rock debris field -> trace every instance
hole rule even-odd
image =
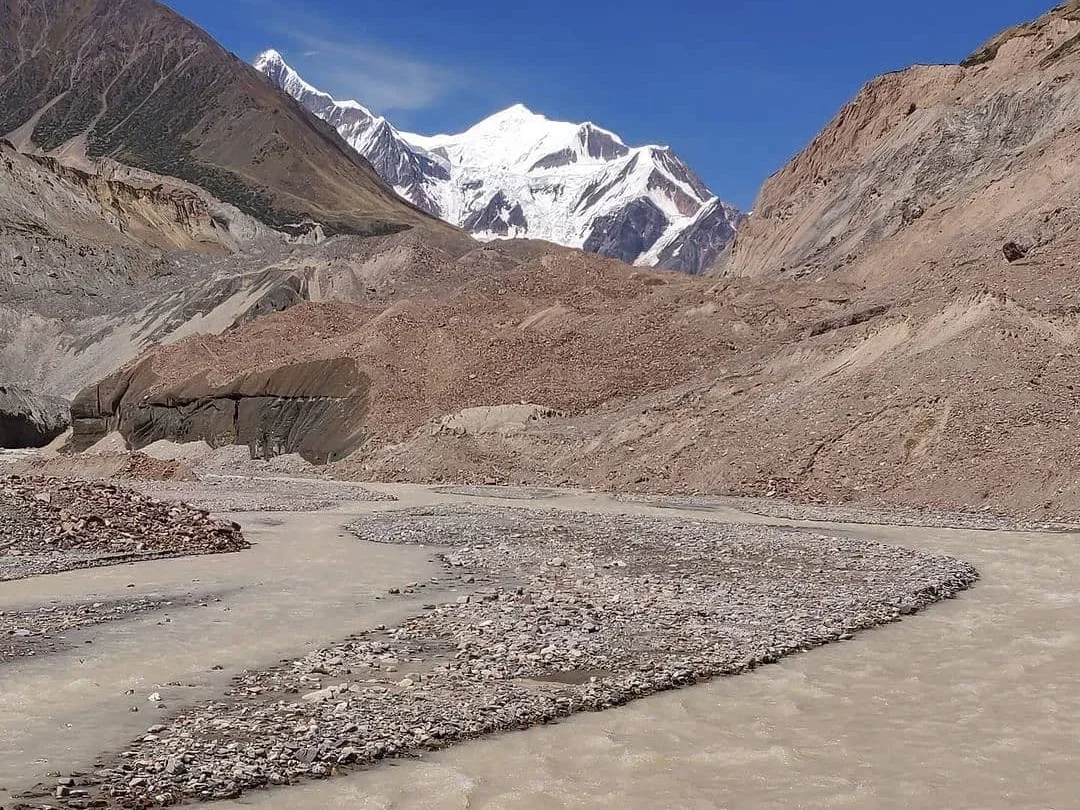
[[[0,480],[0,581],[95,566],[155,558],[239,551],[248,547],[237,524],[212,518],[208,511],[179,503],[167,503],[112,484],[12,477]]]
[[[954,559],[880,544],[791,529],[558,511],[462,506],[380,512],[357,520],[350,528],[363,541],[431,546],[445,572],[430,583],[405,583],[388,591],[387,599],[434,590],[451,595],[395,627],[381,627],[271,669],[238,674],[223,699],[189,707],[153,726],[124,751],[102,755],[92,773],[67,775],[22,797],[30,807],[145,807],[230,798],[249,790],[327,777],[388,758],[414,756],[468,739],[552,721],[577,712],[603,710],[654,693],[744,671],[909,615],[976,583],[974,567]]]

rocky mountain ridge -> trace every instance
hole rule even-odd
[[[293,231],[320,228],[324,233],[384,234],[412,227],[442,227],[439,223],[400,199],[329,127],[264,81],[253,69],[229,53],[204,32],[155,0],[4,0],[0,15],[0,134],[22,151],[36,151],[79,164],[107,158],[124,165],[191,183],[271,227]]]
[[[1006,241],[1022,242],[1028,248],[1045,242],[1074,194],[1076,179],[1067,167],[1077,150],[1074,121],[1080,112],[1080,85],[1076,80],[1076,38],[1080,28],[1080,5],[1074,1],[1059,6],[1037,21],[1004,31],[961,65],[921,65],[873,79],[798,156],[765,183],[749,220],[714,273],[763,277],[856,277],[880,282],[894,279],[902,269],[943,263],[942,251],[954,245],[986,242],[979,259],[995,264]]]
[[[710,265],[730,242],[744,215],[719,200],[692,170],[666,146],[628,147],[617,135],[594,124],[551,121],[520,104],[501,111],[459,134],[426,136],[403,132],[356,101],[339,101],[309,84],[273,49],[257,57],[254,66],[275,84],[333,127],[404,197],[424,210],[485,239],[524,237],[542,239],[631,263],[695,273]]]

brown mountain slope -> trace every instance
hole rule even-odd
[[[246,443],[271,452],[298,451],[315,460],[340,457],[364,445],[367,452],[408,439],[434,420],[466,408],[531,403],[577,415],[615,408],[644,393],[660,391],[724,366],[741,352],[758,355],[841,310],[847,296],[840,285],[714,284],[674,274],[633,270],[618,262],[538,243],[528,252],[523,245],[484,247],[437,268],[436,275],[460,280],[443,293],[416,295],[378,307],[327,303],[307,304],[258,320],[214,338],[194,338],[154,350],[80,396],[76,410],[85,444],[117,427],[136,447],[166,437]],[[801,302],[786,312],[776,306],[777,298]]]
[[[283,228],[312,218],[328,231],[364,234],[388,233],[418,224],[446,228],[403,201],[333,132],[196,27],[154,0],[0,0],[0,132],[22,149],[63,150],[68,157],[113,158],[122,163],[190,182],[275,228]]]
[[[1036,22],[1007,31],[963,65],[921,66],[883,76],[869,83],[803,152],[765,184],[751,217],[719,271],[731,275],[859,278],[876,284],[938,272],[953,261],[977,257],[981,265],[992,267],[1006,241],[1019,241],[1027,248],[1042,245],[1073,220],[1069,212],[1080,194],[1080,181],[1071,166],[1080,154],[1080,81],[1077,76],[1080,65],[1080,5],[1075,1],[1059,7]]]

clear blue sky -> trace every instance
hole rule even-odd
[[[355,98],[386,116],[400,128],[426,133],[459,130],[517,101],[554,119],[595,122],[619,133],[629,143],[668,143],[691,164],[719,196],[749,209],[763,180],[800,149],[871,76],[917,63],[957,62],[1008,25],[1041,15],[1055,0],[908,0],[904,3],[881,3],[870,0],[562,0],[493,2],[489,0],[302,0],[168,0],[168,4],[197,23],[248,62],[265,47],[276,47],[306,78],[339,98]]]

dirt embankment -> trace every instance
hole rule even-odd
[[[299,452],[310,460],[326,461],[409,439],[418,431],[438,432],[442,419],[452,433],[454,420],[471,408],[496,408],[500,414],[527,404],[547,419],[613,409],[647,392],[659,391],[721,368],[743,352],[755,355],[844,310],[850,292],[840,284],[808,288],[787,284],[712,283],[675,274],[631,270],[622,264],[581,253],[556,250],[510,263],[499,273],[467,273],[444,294],[417,295],[379,307],[327,302],[303,304],[240,326],[220,336],[192,338],[154,350],[101,383],[85,390],[74,402],[75,433],[82,446],[115,429],[136,449],[160,438],[246,444],[258,454]],[[471,253],[446,267],[447,276],[462,272],[460,264],[484,259]],[[783,311],[776,299],[800,300],[796,310]]]

